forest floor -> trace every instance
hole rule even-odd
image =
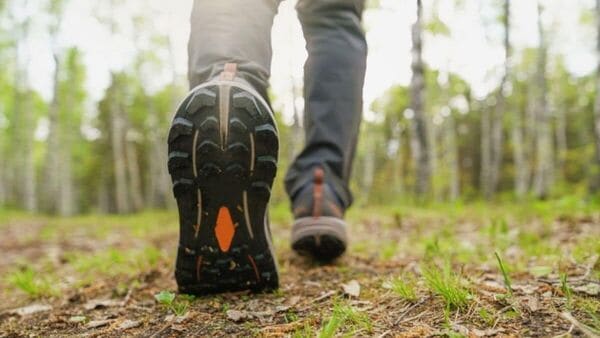
[[[600,210],[567,198],[559,201],[495,205],[477,204],[355,208],[350,213],[351,245],[348,253],[332,265],[318,265],[294,254],[289,247],[290,218],[284,205],[272,210],[273,232],[280,269],[281,289],[268,294],[239,293],[197,298],[177,294],[173,274],[174,253],[177,243],[177,218],[174,212],[150,212],[128,216],[86,216],[67,218],[33,216],[0,210],[0,336],[153,336],[157,337],[200,336],[287,336],[297,337],[368,336],[382,337],[465,336],[594,336],[600,333]]]

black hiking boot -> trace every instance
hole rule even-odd
[[[278,133],[270,106],[251,86],[236,76],[236,64],[227,64],[220,77],[194,88],[180,105],[175,115],[168,137],[168,166],[178,207],[180,223],[180,235],[175,272],[175,276],[180,292],[197,295],[245,290],[260,291],[278,288],[278,273],[272,245],[267,213],[273,180],[276,174],[278,150]]]
[[[309,255],[318,261],[327,262],[339,257],[345,252],[347,245],[347,226],[344,220],[344,210],[341,202],[328,184],[324,180],[324,171],[320,168],[315,168],[313,182],[305,187],[294,197],[292,202],[295,221],[292,228],[291,241],[292,248],[301,255]]]

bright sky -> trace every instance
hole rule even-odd
[[[117,37],[111,37],[106,25],[97,18],[103,16],[104,1],[70,1],[63,21],[60,43],[63,47],[75,45],[83,51],[88,73],[87,86],[91,94],[90,107],[101,97],[109,82],[109,70],[129,67],[136,52],[130,18],[142,8],[150,19],[150,28],[160,34],[167,33],[171,40],[177,72],[183,77],[187,67],[187,42],[189,31],[189,16],[192,0],[175,0],[165,5],[164,0],[124,0],[115,16],[121,31]],[[451,37],[425,35],[424,60],[434,68],[448,70],[458,73],[472,85],[476,95],[483,96],[498,83],[502,61],[501,30],[494,20],[498,14],[490,10],[489,3],[499,4],[494,0],[463,0],[464,6],[458,11],[454,10],[450,1],[438,1],[440,17],[451,29]],[[368,110],[369,104],[393,84],[408,84],[410,80],[410,27],[415,18],[415,0],[381,0],[381,8],[365,11],[364,20],[369,46],[368,67],[364,92],[366,116],[370,116]],[[565,54],[570,71],[579,75],[593,71],[595,63],[594,48],[595,42],[594,27],[581,25],[582,12],[593,7],[593,0],[562,1],[558,0],[543,0],[547,9],[544,21],[552,39],[552,52]],[[286,0],[281,5],[273,29],[272,89],[276,96],[275,106],[288,118],[292,110],[291,95],[292,81],[299,87],[302,77],[302,69],[306,54],[300,27],[294,9],[295,0]],[[30,84],[50,100],[53,65],[46,29],[47,18],[35,17],[29,46],[30,62]],[[536,0],[513,0],[512,39],[517,50],[537,45]],[[150,88],[158,88],[170,80],[169,52],[165,49],[156,52],[165,63],[145,80]],[[426,16],[432,13],[432,7],[425,8]],[[298,99],[297,105],[301,109],[302,102]],[[426,1],[426,7],[435,1]]]

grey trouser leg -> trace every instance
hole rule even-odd
[[[286,190],[292,198],[301,188],[312,180],[312,169],[319,166],[324,169],[327,182],[331,184],[345,207],[351,204],[352,199],[348,186],[362,112],[362,89],[366,64],[366,43],[360,22],[365,0],[299,0],[297,8],[306,41],[309,56],[305,66],[304,89],[306,146],[291,166],[286,177]],[[212,78],[221,72],[226,62],[238,63],[238,72],[266,98],[272,51],[270,33],[274,16],[280,0],[195,0],[192,16],[192,24],[189,48],[189,80],[192,87]]]
[[[365,73],[367,47],[364,34],[360,22],[365,0],[299,0],[297,8],[307,45],[308,57],[304,70],[304,86],[305,108],[304,124],[306,139],[306,145],[291,167],[286,177],[286,190],[293,200],[296,193],[312,179],[314,167],[321,166],[325,172],[325,181],[329,183],[340,198],[344,207],[348,207],[353,200],[348,186],[362,114],[362,92]]]
[[[280,0],[195,0],[191,16],[191,33],[188,48],[188,78],[192,88],[211,79],[222,72],[225,63],[237,63],[238,74],[251,84],[266,100],[272,54],[271,43],[271,28]]]

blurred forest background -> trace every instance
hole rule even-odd
[[[446,40],[459,38],[439,8],[451,6],[457,15],[474,1],[398,1],[401,11],[411,11],[414,20],[406,31],[388,31],[388,45],[402,39],[411,41],[410,63],[403,65],[410,74],[409,83],[393,85],[367,105],[352,183],[359,205],[439,201],[509,201],[562,198],[595,202],[600,194],[600,69],[581,74],[569,70],[564,49],[557,46],[562,28],[555,13],[545,12],[554,2],[529,0],[536,8],[536,15],[529,18],[538,35],[537,46],[515,47],[512,39],[520,33],[511,27],[515,0],[476,1],[483,16],[480,29],[501,52],[502,61],[489,77],[494,85],[481,96],[469,81],[446,67],[432,67],[423,52],[430,45],[443,46]],[[99,99],[88,93],[87,76],[93,69],[82,62],[86,51],[79,46],[61,43],[61,35],[79,27],[65,26],[62,17],[75,0],[0,0],[0,205],[7,208],[64,215],[90,212],[123,213],[174,207],[166,163],[166,135],[174,109],[187,90],[186,75],[177,68],[171,35],[153,25],[154,15],[161,14],[142,5],[127,6],[112,0],[95,4],[92,12],[80,14],[87,20],[97,20],[111,37],[128,41],[136,52],[126,66],[110,71],[109,84]],[[280,169],[273,199],[284,204],[286,200],[281,182],[287,166],[302,146],[302,124],[301,81],[292,75],[288,92],[272,90],[275,109],[289,111],[278,115],[281,134]],[[576,34],[590,42],[587,51],[600,57],[600,11],[594,1],[574,1],[578,24]],[[45,74],[52,89],[46,98],[31,85],[32,72],[41,72],[29,62],[37,51],[30,42],[34,31],[43,31],[52,56]],[[366,14],[389,11],[390,1],[370,1]],[[156,73],[167,80],[159,86],[149,84]],[[127,29],[117,17],[128,14]],[[188,17],[175,19],[187,26]],[[371,21],[366,32],[378,23]]]

